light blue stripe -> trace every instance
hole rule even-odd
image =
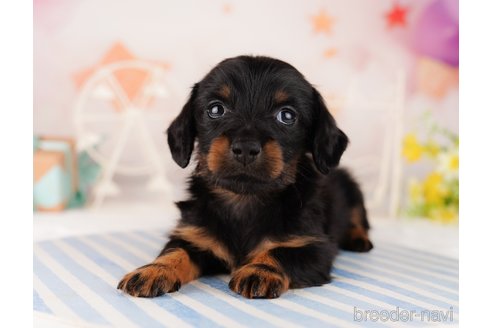
[[[34,273],[62,302],[66,302],[66,300],[70,300],[70,302],[65,304],[70,308],[81,318],[89,322],[103,324],[108,324],[108,321],[104,318],[69,286],[48,268],[37,259],[36,254],[34,254],[33,265]]]
[[[345,270],[339,269],[335,267],[332,271],[335,275],[353,279],[359,281],[365,282],[369,284],[402,294],[403,295],[431,304],[444,308],[448,308],[453,305],[448,303],[437,300],[433,298],[422,295],[404,288],[403,288],[371,278],[358,274],[350,272]],[[459,311],[454,311],[457,313]]]
[[[374,250],[381,249],[385,252],[398,253],[396,254],[406,256],[408,257],[422,260],[424,262],[430,262],[434,264],[448,267],[451,269],[458,269],[459,265],[459,260],[441,255],[416,249],[413,249],[403,246],[382,242],[383,243],[378,243],[379,247],[375,247]]]
[[[425,283],[406,278],[407,277],[396,276],[392,274],[362,265],[365,262],[354,263],[345,259],[343,255],[336,258],[335,265],[336,268],[338,263],[366,272],[375,274],[382,277],[382,278],[386,277],[394,279],[410,285],[411,286],[417,287],[454,301],[458,301],[459,297],[457,293],[453,293],[449,292],[430,286]]]
[[[225,282],[215,277],[203,277],[199,281],[225,293],[231,297],[269,313],[270,314],[304,327],[334,327],[334,326],[318,319],[301,313],[292,311],[278,305],[266,299],[247,299],[231,291]]]
[[[330,300],[332,299],[338,302],[345,304],[363,311],[368,310],[374,310],[378,311],[385,310],[390,311],[395,309],[395,307],[391,308],[387,308],[376,305],[372,303],[369,303],[347,295],[339,293],[330,289],[328,283],[327,288],[311,287],[302,289],[306,292],[325,298]],[[408,322],[408,325],[420,325],[419,323],[415,322]]]
[[[339,280],[334,277],[331,283],[332,284],[337,287],[351,291],[370,298],[390,304],[397,307],[411,311],[412,310],[419,311],[428,310],[416,305],[381,293],[368,290],[358,286],[345,282]]]
[[[452,278],[457,278],[458,273],[456,270],[450,269],[446,270],[445,268],[441,267],[429,266],[427,261],[422,260],[418,260],[414,258],[408,259],[408,256],[397,255],[384,252],[381,250],[377,251],[375,250],[371,256],[375,256],[392,261],[396,261],[400,263],[412,266],[420,269],[426,271],[433,273],[439,273],[443,275],[448,276]]]
[[[52,314],[53,313],[50,308],[46,305],[42,299],[36,291],[37,290],[33,290],[33,310],[41,312],[46,313]]]
[[[297,304],[305,306],[319,313],[326,314],[350,323],[354,323],[354,316],[353,312],[346,312],[326,304],[321,303],[317,301],[304,297],[289,293],[282,295],[283,299],[291,301]],[[364,323],[364,327],[380,327],[384,326],[381,323],[369,321]]]
[[[122,247],[111,241],[103,237],[103,236],[94,235],[92,236],[88,236],[89,239],[99,244],[100,245],[113,250],[120,250],[123,248]],[[125,252],[124,254],[124,258],[133,264],[134,264],[139,267],[140,266],[147,264],[143,259],[129,252]],[[151,254],[148,255],[151,256]]]
[[[162,248],[161,249],[157,249],[148,245],[133,237],[125,233],[113,233],[109,235],[118,239],[123,242],[131,244],[133,246],[135,246],[140,249],[147,254],[148,254],[154,257],[157,257]]]
[[[427,274],[419,272],[409,269],[402,268],[393,264],[398,264],[397,260],[391,263],[382,263],[379,261],[377,256],[370,254],[365,254],[366,256],[350,252],[341,252],[340,256],[344,256],[352,258],[362,262],[372,263],[371,264],[390,269],[395,272],[400,273],[411,275],[418,278],[431,282],[435,284],[455,290],[458,290],[458,283],[451,282],[431,276]]]
[[[162,244],[162,248],[166,242],[167,242],[169,238],[163,233],[152,233],[145,231],[136,231],[137,234],[158,244]]]
[[[180,291],[190,297],[197,301],[206,305],[213,308],[219,312],[224,314],[228,317],[247,327],[256,326],[260,327],[271,326],[269,322],[236,308],[230,305],[226,302],[201,289],[200,289],[193,285],[187,284],[188,285],[183,285]]]
[[[121,295],[117,290],[115,286],[111,286],[100,278],[77,263],[51,242],[42,242],[38,244],[46,251],[59,263],[64,267],[71,272],[71,274],[78,278],[90,289],[104,299],[119,312],[135,324],[147,327],[162,327],[163,323],[158,322],[147,314],[133,303],[125,296]]]
[[[216,323],[198,313],[193,309],[175,300],[167,295],[151,299],[153,303],[172,313],[184,321],[195,327],[217,327]],[[118,280],[122,278],[127,273],[125,269],[105,257],[84,242],[76,238],[69,238],[64,240],[70,245],[88,257],[99,266]],[[120,255],[124,256],[124,254],[120,254]]]

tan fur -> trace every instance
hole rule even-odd
[[[187,252],[180,247],[157,258],[153,263],[158,263],[163,264],[172,268],[175,273],[177,277],[183,284],[196,279],[199,275],[199,270],[197,266],[192,262]]]
[[[302,247],[318,241],[318,238],[309,236],[291,236],[290,238],[280,241],[265,240],[248,255],[248,259],[246,264],[233,272],[231,283],[231,289],[236,292],[246,297],[251,298],[259,295],[262,297],[275,297],[271,295],[273,286],[280,286],[277,292],[282,293],[286,291],[290,285],[290,280],[279,263],[271,256],[271,250],[280,247]],[[253,276],[259,277],[259,283],[255,292],[250,288],[241,288],[243,283]],[[265,269],[257,265],[266,265],[276,270],[278,272],[273,272]]]
[[[231,90],[229,86],[225,85],[223,85],[219,91],[219,94],[225,98],[228,99],[231,93]]]
[[[367,230],[364,228],[363,223],[363,215],[362,208],[358,207],[352,208],[350,222],[351,220],[351,227],[348,232],[350,240],[361,239],[367,241],[369,240]]]
[[[204,229],[199,227],[193,226],[182,226],[175,229],[172,235],[180,238],[187,241],[192,244],[199,249],[205,251],[209,251],[214,254],[217,258],[222,259],[230,267],[232,267],[234,263],[234,259],[227,248],[219,241],[215,237],[211,235]]]
[[[236,270],[232,275],[231,284],[230,286],[232,290],[248,298],[252,298],[257,296],[253,294],[253,290],[245,288],[241,290],[241,286],[244,281],[254,276],[258,277],[259,281],[256,293],[264,297],[268,297],[269,289],[276,285],[280,287],[278,291],[279,295],[289,289],[290,281],[288,278],[283,272],[283,270],[277,262],[266,252],[259,254],[249,263]],[[262,264],[267,265],[277,270],[279,272],[271,272],[255,265],[256,264]]]
[[[257,201],[260,201],[256,195],[244,194],[238,194],[226,189],[220,187],[216,187],[211,189],[212,192],[217,195],[228,205],[232,207],[234,211],[238,212],[243,210],[245,206],[247,206]]]
[[[164,293],[171,292],[176,290],[176,285],[184,284],[197,278],[200,274],[199,268],[192,262],[187,252],[180,248],[176,248],[157,258],[151,263],[125,275],[121,281],[118,288],[122,289],[132,296],[138,296],[142,297],[157,296],[152,292],[157,284]],[[131,278],[137,278],[138,288],[134,283],[130,285]]]
[[[280,90],[276,92],[274,96],[274,100],[276,103],[280,103],[286,101],[288,99],[288,95],[285,91],[281,90]]]
[[[282,151],[280,145],[275,141],[269,141],[264,145],[263,150],[264,154],[269,167],[269,173],[271,178],[274,179],[278,177],[282,174],[284,168],[284,164]]]
[[[228,138],[224,136],[221,136],[214,139],[211,144],[209,151],[206,157],[208,167],[211,172],[216,173],[220,168],[228,151],[230,146],[230,142]]]
[[[248,258],[252,259],[257,257],[259,254],[270,251],[270,250],[281,247],[292,248],[296,248],[303,247],[307,245],[321,241],[319,238],[310,236],[291,236],[291,237],[281,241],[274,241],[267,239],[260,243],[254,250],[249,253]]]

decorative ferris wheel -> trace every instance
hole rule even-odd
[[[165,168],[171,161],[164,147],[168,147],[163,141],[164,122],[167,114],[164,106],[159,106],[160,99],[169,99],[174,89],[173,82],[168,79],[162,66],[141,60],[125,60],[103,66],[90,76],[82,87],[75,104],[74,120],[79,150],[85,150],[93,160],[101,166],[102,170],[100,177],[93,190],[94,198],[92,202],[93,207],[99,207],[107,196],[119,195],[121,189],[114,180],[115,175],[134,176],[148,176],[147,186],[148,190],[165,192],[166,197],[171,197],[171,185],[165,174]],[[158,140],[164,145],[158,146]]]

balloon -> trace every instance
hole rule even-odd
[[[421,55],[430,57],[455,67],[459,66],[459,37],[458,0],[436,0],[431,2],[421,11],[420,16],[416,19],[412,34],[412,46],[417,53]]]

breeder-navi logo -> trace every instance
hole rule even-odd
[[[418,311],[401,309],[397,307],[393,310],[361,310],[354,306],[354,321],[360,322],[369,321],[375,322],[378,321],[385,322],[389,321],[394,322],[409,322],[413,321],[432,322],[453,322],[453,307],[450,307],[448,311],[436,310],[426,310]]]

